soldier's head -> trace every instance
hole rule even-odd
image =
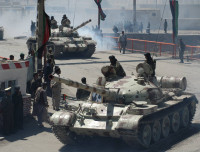
[[[144,55],[147,61],[148,60],[153,59],[151,58],[151,54],[149,53],[148,53],[144,54]]]
[[[54,20],[54,16],[51,16],[51,20]]]
[[[122,31],[122,35],[124,35],[124,31]]]
[[[45,91],[47,87],[47,82],[43,82],[42,85],[42,87]]]
[[[38,73],[35,72],[33,75],[34,80],[37,80],[38,78]]]
[[[63,19],[67,19],[67,17],[65,13],[63,16]]]
[[[20,59],[24,59],[24,55],[25,56],[22,52],[20,55]]]
[[[14,60],[14,55],[10,55],[9,59],[10,57],[10,60]]]
[[[86,78],[84,76],[81,80],[82,83],[85,84],[86,84]]]
[[[112,65],[116,64],[117,58],[116,60],[115,56],[111,55],[113,56],[109,56],[110,62]]]
[[[18,93],[20,92],[20,86],[15,86],[15,92]]]
[[[55,68],[55,73],[59,75],[60,73],[61,75],[61,70],[57,65]]]

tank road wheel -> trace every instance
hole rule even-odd
[[[177,112],[173,114],[171,120],[172,131],[175,132],[177,132],[179,130],[180,124],[180,116],[178,112]]]
[[[181,123],[182,127],[187,127],[189,124],[189,111],[187,107],[185,107],[181,112]]]
[[[189,106],[190,120],[190,124],[195,114],[196,110],[196,102],[194,101],[193,100]]]
[[[148,148],[151,142],[151,135],[152,137],[151,133],[152,135],[151,130],[151,126],[149,125],[144,125],[141,130],[141,132],[140,137],[141,143],[143,146]]]
[[[168,116],[167,116],[163,118],[162,123],[162,135],[165,139],[169,134],[170,130],[170,120]]]
[[[84,58],[90,58],[94,53],[96,49],[96,46],[94,45],[88,45],[87,49],[82,53],[84,54],[82,54]]]
[[[160,121],[156,120],[153,125],[152,128],[152,139],[154,143],[155,141],[155,143],[159,141],[161,134],[161,126]]]
[[[74,139],[77,137],[74,135],[73,134],[73,133],[69,131],[68,127],[64,126],[52,126],[52,130],[58,140],[64,144],[69,145],[67,144],[72,144],[74,143]]]

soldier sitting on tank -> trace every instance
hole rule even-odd
[[[88,99],[88,98],[90,94],[90,92],[82,89],[78,88],[76,94],[76,98],[79,99],[83,100]],[[86,84],[86,79],[84,76],[81,80],[83,84]]]
[[[144,54],[144,55],[146,59],[145,63],[149,64],[153,71],[153,74],[152,72],[151,77],[154,77],[155,76],[156,62],[156,61],[152,59],[154,58],[152,58],[150,53],[148,53]]]
[[[54,18],[54,16],[51,16],[51,28],[54,29],[58,28],[57,22]]]
[[[110,66],[103,66],[101,70],[102,74],[105,76],[107,82],[108,80],[109,82],[117,79],[118,77],[116,73],[116,69],[115,71],[114,67]]]
[[[111,64],[110,65],[112,68],[113,66],[116,72],[116,75],[120,77],[125,77],[126,75],[126,74],[123,68],[119,62],[120,61],[116,61],[118,60],[114,57],[116,56],[109,56],[110,62]]]
[[[65,14],[64,14],[62,19],[61,24],[63,27],[70,27],[71,21],[69,20]]]

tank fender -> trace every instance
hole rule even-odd
[[[75,119],[75,115],[76,116],[73,112],[64,111],[60,111],[62,112],[57,112],[52,115],[50,119],[50,123],[54,125],[65,126],[72,126]]]
[[[136,132],[138,128],[138,127],[140,120],[144,117],[141,115],[131,115],[125,114],[127,115],[122,115],[119,120],[117,125],[115,129],[119,131],[129,131]]]

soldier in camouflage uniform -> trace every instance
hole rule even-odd
[[[120,63],[119,63],[115,57],[116,56],[109,56],[110,62],[111,63],[110,66],[114,67],[115,71],[116,71],[116,75],[120,77],[125,77],[126,75],[126,74],[123,68]]]
[[[69,20],[65,14],[64,14],[62,19],[61,24],[63,27],[70,27],[71,21]]]
[[[54,16],[51,16],[51,28],[54,29],[58,28],[57,22],[54,18]]]
[[[52,94],[52,98],[53,108],[54,110],[59,111],[60,109],[59,110],[60,105],[61,93],[61,83],[57,82],[51,81]],[[59,67],[55,67],[55,74],[59,76],[60,76],[61,72],[60,68]]]
[[[126,47],[127,43],[127,38],[125,34],[124,35],[124,31],[122,31],[122,33],[119,38],[118,41],[118,42],[120,45],[120,54],[122,49],[123,49],[123,54],[125,54]]]
[[[79,89],[77,89],[76,96],[77,99],[79,99],[83,100],[88,99],[88,98],[90,94],[90,92],[85,90]],[[84,76],[81,80],[83,84],[86,84],[86,79]]]

